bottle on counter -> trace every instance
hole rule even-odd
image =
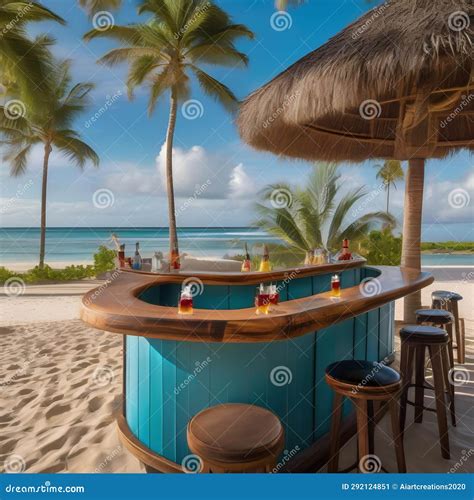
[[[193,314],[193,296],[192,292],[191,285],[186,285],[182,290],[179,298],[178,307],[178,314]]]
[[[141,270],[142,268],[142,258],[139,251],[139,242],[137,242],[136,245],[135,255],[134,255],[132,263],[132,269],[137,270]]]
[[[322,249],[319,248],[314,251],[313,261],[313,265],[320,265],[325,263],[325,257]]]
[[[306,252],[305,258],[304,265],[311,265],[313,264],[314,256],[314,250],[310,250]]]
[[[268,247],[265,243],[262,259],[259,268],[259,272],[270,272],[271,270],[271,266]]]
[[[163,256],[162,252],[155,252],[152,258],[152,264],[151,271],[154,272],[158,272],[162,270],[163,264]]]
[[[339,275],[336,274],[332,276],[331,281],[331,292],[330,292],[332,297],[340,297],[341,295],[341,287]]]
[[[270,310],[270,289],[262,283],[257,289],[257,292],[255,300],[256,314],[269,314]]]
[[[339,253],[338,258],[339,261],[351,260],[352,259],[352,255],[349,249],[349,240],[344,238],[343,242],[342,251]]]
[[[181,268],[179,252],[177,246],[174,246],[171,252],[170,261],[170,266],[171,270],[178,270]]]
[[[118,252],[118,266],[119,268],[123,268],[126,267],[125,252],[125,244],[120,244],[120,246]]]
[[[244,272],[250,272],[251,270],[251,262],[250,255],[248,251],[247,243],[245,243],[245,256],[244,260],[242,264],[241,271]]]

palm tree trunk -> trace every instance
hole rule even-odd
[[[176,223],[176,221],[173,178],[172,159],[172,152],[174,135],[177,113],[177,100],[176,91],[172,88],[170,99],[170,109],[169,120],[166,138],[166,175],[167,187],[168,207],[169,229],[170,259],[172,254],[173,250],[179,251],[178,246]]]
[[[52,149],[51,145],[48,141],[44,146],[44,156],[43,167],[42,184],[41,207],[41,220],[40,243],[40,249],[39,268],[42,269],[44,268],[45,251],[46,229],[46,210],[47,188],[48,169],[49,163],[49,159]]]
[[[388,183],[387,188],[387,194],[386,213],[389,214],[389,206],[390,190],[390,183]]]
[[[411,159],[408,163],[408,168],[406,176],[404,211],[402,252],[401,263],[402,267],[411,268],[421,270],[421,228],[422,214],[423,192],[425,159]],[[421,292],[419,291],[405,297],[404,302],[404,319],[405,323],[411,323],[415,321],[415,310],[421,308]]]

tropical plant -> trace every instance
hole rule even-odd
[[[60,23],[65,24],[63,19],[36,1],[0,0],[0,84],[9,91],[14,85],[17,91],[21,93],[22,99],[25,105],[33,104],[39,92],[45,92],[48,81],[48,76],[50,72],[49,53],[44,43],[38,43],[39,39],[34,40],[29,38],[25,30],[25,25],[31,22],[35,22],[52,20]],[[40,38],[44,41],[45,37]]]
[[[190,74],[196,78],[202,90],[222,104],[227,111],[234,111],[238,100],[229,88],[202,69],[203,64],[227,66],[245,65],[249,62],[247,56],[236,49],[234,42],[242,36],[251,38],[254,34],[242,24],[233,24],[228,14],[219,7],[208,0],[141,0],[138,13],[152,14],[147,23],[124,26],[112,26],[106,30],[92,30],[84,36],[86,40],[102,37],[111,38],[120,42],[123,47],[112,50],[102,57],[101,61],[110,65],[126,62],[130,65],[127,83],[131,98],[136,87],[146,83],[150,90],[148,112],[152,114],[160,97],[168,92],[170,101],[168,126],[166,136],[166,174],[168,201],[170,253],[178,248],[173,181],[172,158],[173,142],[176,123],[178,102],[187,99],[190,94]]]
[[[314,168],[303,188],[284,183],[271,184],[261,191],[261,201],[256,207],[260,218],[253,224],[283,241],[301,258],[309,251],[315,248],[323,248],[334,250],[340,248],[342,240],[347,237],[354,245],[361,241],[379,223],[394,226],[395,220],[391,215],[380,211],[367,213],[359,216],[356,204],[363,199],[366,194],[363,188],[355,188],[341,195],[342,186],[337,166],[333,164],[318,164]],[[340,200],[335,202],[340,195]]]
[[[401,258],[402,238],[394,236],[389,228],[385,228],[381,231],[371,231],[365,240],[362,241],[363,254],[369,264],[378,265],[382,265],[399,266]]]
[[[376,175],[376,178],[382,181],[387,195],[386,208],[386,212],[389,213],[390,186],[393,186],[396,190],[396,182],[404,179],[404,173],[401,164],[400,160],[386,160],[382,166],[377,165],[378,171]]]
[[[99,158],[95,151],[81,139],[78,133],[71,128],[76,117],[86,109],[89,103],[88,96],[94,85],[88,83],[79,83],[71,86],[70,65],[68,61],[63,61],[53,66],[50,78],[52,86],[49,93],[40,97],[47,104],[40,109],[31,108],[25,116],[6,113],[4,107],[0,105],[0,132],[8,149],[3,157],[11,165],[11,175],[16,176],[23,174],[26,170],[30,153],[35,145],[42,145],[44,150],[42,180],[41,213],[41,231],[39,265],[40,270],[44,267],[46,228],[46,205],[49,162],[52,151],[56,149],[72,162],[82,169],[89,160],[97,167],[99,163]]]
[[[104,11],[116,10],[120,8],[122,4],[122,0],[79,0],[79,5],[91,16],[99,12]]]
[[[275,0],[275,5],[276,9],[280,10],[286,10],[290,5],[297,6],[302,4],[305,3],[305,0]]]

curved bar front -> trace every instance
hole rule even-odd
[[[394,300],[429,285],[434,280],[430,274],[396,267],[367,267],[363,261],[299,268],[273,273],[225,274],[181,273],[161,275],[116,270],[109,282],[84,296],[81,318],[91,326],[124,335],[124,416],[118,420],[121,437],[129,449],[147,465],[164,472],[183,470],[181,464],[190,453],[186,441],[186,427],[190,418],[204,408],[226,402],[253,403],[269,409],[279,416],[285,428],[286,436],[285,448],[295,454],[310,447],[329,430],[332,395],[324,380],[325,367],[333,361],[353,358],[380,361],[391,356],[393,349],[394,319]],[[281,302],[270,315],[256,315],[253,305],[256,283],[277,281]],[[177,299],[183,280],[196,281],[201,293],[194,297],[194,315],[182,316],[177,313]],[[335,271],[341,275],[342,295],[335,300],[329,295],[330,277]],[[344,412],[346,416],[353,410],[346,401]]]

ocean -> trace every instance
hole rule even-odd
[[[139,241],[142,255],[149,258],[155,251],[168,252],[168,228],[122,228],[47,228],[46,261],[76,263],[91,260],[99,245],[113,246],[110,234],[115,233],[126,246],[126,252],[129,256],[134,252],[135,242]],[[243,246],[246,241],[250,251],[263,243],[277,242],[279,241],[259,229],[244,227],[229,227],[225,228],[179,228],[180,251],[199,257],[212,257],[221,258],[225,255],[234,255],[243,252]],[[8,263],[34,262],[38,259],[39,237],[40,232],[38,228],[0,228],[0,265],[8,265]],[[474,265],[474,255],[424,254],[421,263],[426,266],[467,266]]]

